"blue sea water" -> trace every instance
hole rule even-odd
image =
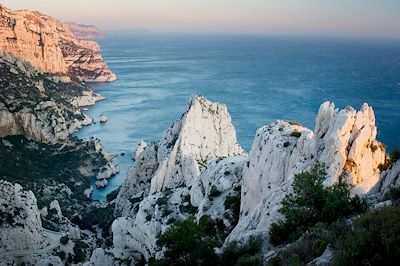
[[[113,71],[117,74],[118,81],[108,84],[98,84],[92,86],[108,99],[89,108],[88,114],[97,118],[101,113],[110,117],[107,123],[88,126],[76,133],[79,137],[88,138],[92,136],[99,137],[107,150],[115,154],[126,151],[126,156],[117,158],[122,172],[113,178],[106,189],[96,190],[93,195],[94,199],[103,200],[106,194],[118,187],[124,180],[128,166],[132,164],[132,153],[139,140],[154,141],[182,114],[191,95],[203,95],[214,101],[226,103],[231,114],[239,142],[246,150],[250,149],[256,129],[277,119],[294,119],[313,130],[316,114],[321,103],[328,100],[335,102],[336,106],[342,108],[350,105],[358,109],[365,101],[374,107],[378,128],[378,139],[388,145],[389,150],[400,145],[400,41],[384,40],[289,37],[192,35],[143,34],[141,35],[111,35],[100,41],[103,56]]]

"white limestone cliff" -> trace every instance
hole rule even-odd
[[[375,195],[377,197],[378,201],[383,201],[393,188],[400,188],[400,160],[396,160],[398,161],[392,163],[392,164],[389,168],[382,172],[380,180],[370,192],[371,195]]]
[[[148,144],[143,141],[139,143],[135,153],[135,162],[128,174],[128,176],[118,196],[116,207],[118,213],[122,213],[123,217],[132,215],[129,202],[129,198],[142,192],[146,195],[158,192],[168,188],[172,188],[180,186],[190,187],[195,179],[205,167],[208,161],[218,158],[245,154],[244,150],[237,144],[236,133],[226,106],[223,104],[211,102],[204,97],[194,96],[191,100],[185,112],[180,119],[175,122],[171,127],[164,132],[160,140],[154,143]]]
[[[112,226],[114,247],[114,254],[121,259],[141,253],[147,260],[150,256],[161,256],[162,251],[158,250],[156,243],[157,237],[176,221],[184,220],[201,206],[201,213],[224,219],[227,226],[231,225],[231,221],[223,216],[225,212],[224,199],[234,194],[240,182],[245,152],[237,143],[235,131],[225,105],[210,102],[206,98],[196,96],[191,100],[187,109],[181,118],[165,131],[162,137],[158,142],[147,144],[143,141],[139,143],[135,153],[135,162],[116,200],[116,212],[122,216],[114,221]],[[209,195],[213,186],[218,190],[218,195]],[[216,205],[209,206],[213,199]],[[233,215],[229,213],[228,218]]]
[[[96,248],[93,252],[89,262],[83,264],[83,266],[110,266],[117,265],[115,262],[112,254],[107,254],[107,252],[102,248]]]
[[[203,173],[196,178],[193,185],[190,190],[190,197],[191,205],[199,208],[196,214],[197,221],[204,215],[208,216],[214,220],[221,219],[227,230],[231,230],[237,223],[235,210],[231,210],[232,206],[228,206],[226,200],[229,198],[236,201],[232,204],[240,205],[240,193],[243,168],[245,164],[245,156],[234,156],[219,160],[212,161],[203,172]]]
[[[267,234],[270,225],[281,217],[278,212],[282,199],[290,192],[293,179],[295,174],[305,171],[318,164],[323,166],[326,171],[325,185],[329,186],[339,181],[339,178],[345,178],[353,187],[352,191],[356,194],[365,194],[378,182],[380,174],[379,167],[385,163],[385,155],[384,146],[376,140],[376,133],[375,118],[372,108],[365,103],[359,112],[350,107],[340,110],[336,109],[333,103],[326,102],[321,105],[316,120],[316,127],[314,132],[293,122],[277,121],[258,130],[247,161],[247,167],[244,167],[241,202],[241,216],[238,224],[228,238],[227,242],[253,234]]]
[[[40,213],[38,209],[35,196],[31,191],[24,191],[22,187],[18,184],[13,185],[10,183],[0,179],[0,256],[5,251],[9,251],[27,249],[40,249],[50,244],[44,234],[40,217]]]

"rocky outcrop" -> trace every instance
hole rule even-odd
[[[313,132],[296,122],[279,120],[258,130],[250,153],[246,159],[244,151],[236,144],[235,132],[225,107],[208,101],[201,97],[195,97],[190,103],[184,115],[167,130],[159,141],[149,144],[142,141],[138,144],[135,154],[135,162],[116,200],[116,214],[124,216],[115,220],[112,227],[114,238],[114,254],[119,259],[144,256],[147,260],[150,256],[162,257],[163,251],[158,249],[156,242],[159,236],[173,224],[193,214],[198,220],[204,215],[221,222],[229,235],[226,241],[239,240],[251,235],[262,234],[268,239],[267,233],[270,225],[281,217],[278,211],[282,200],[292,190],[291,186],[295,175],[318,165],[326,171],[325,185],[329,186],[343,179],[352,185],[352,194],[365,194],[379,181],[381,167],[385,162],[384,146],[376,140],[375,118],[372,108],[365,104],[357,111],[350,107],[340,110],[335,108],[333,103],[327,102],[321,105],[316,120],[316,126]]]
[[[64,265],[61,259],[57,256],[50,256],[47,258],[42,259],[35,264],[37,266],[46,266],[51,265],[56,266],[60,266]]]
[[[65,23],[76,37],[81,40],[93,40],[103,38],[105,37],[105,33],[103,32],[95,26],[93,25],[87,25],[79,24],[71,22],[67,22]]]
[[[326,174],[325,185],[329,186],[339,181],[340,178],[346,179],[353,187],[353,193],[360,194],[366,193],[378,182],[380,174],[379,167],[385,163],[385,155],[384,146],[375,139],[377,132],[373,110],[366,104],[362,105],[361,111],[357,111],[350,107],[340,110],[336,109],[333,103],[327,102],[321,105],[316,120],[316,127],[314,131],[309,130],[294,122],[277,121],[258,130],[248,158],[247,165],[244,169],[241,202],[241,214],[239,222],[229,237],[228,241],[240,238],[246,235],[262,233],[266,234],[271,223],[280,218],[278,211],[281,202],[285,195],[291,191],[291,185],[295,174],[305,171],[318,164],[325,168]]]
[[[70,30],[67,25],[49,16],[33,11],[13,11],[1,5],[0,6],[0,51],[9,53],[18,59],[26,61],[41,70],[50,73],[60,75],[67,75],[74,79],[95,82],[99,82],[112,81],[116,79],[115,74],[107,66],[100,54],[100,49],[97,43],[90,41],[82,40],[78,40]]]
[[[135,153],[135,163],[132,168],[128,173],[128,176],[118,196],[116,205],[118,213],[123,213],[124,216],[130,216],[134,214],[130,211],[132,206],[129,202],[130,198],[142,192],[146,195],[162,191],[167,188],[174,188],[180,186],[191,187],[195,179],[205,167],[208,161],[218,158],[246,154],[237,142],[235,130],[232,124],[230,116],[225,105],[211,102],[203,97],[196,96],[192,98],[185,112],[180,119],[175,122],[171,127],[164,132],[160,140],[154,143],[148,144],[143,141],[139,143]]]
[[[107,254],[105,250],[101,248],[98,248],[93,251],[93,252],[89,262],[82,265],[87,266],[110,266],[117,265],[115,262],[112,254]]]
[[[392,189],[399,189],[400,187],[400,160],[397,160],[397,162],[394,162],[389,168],[382,172],[380,180],[370,192],[370,194],[376,197],[378,201],[382,201],[383,200],[388,196]]]
[[[22,187],[18,184],[13,185],[10,183],[0,179],[0,255],[5,251],[10,251],[28,249],[39,249],[44,247],[49,244],[44,234],[39,212],[34,194],[30,191],[24,191]]]
[[[143,255],[148,260],[151,256],[162,257],[163,251],[158,248],[156,242],[160,235],[172,225],[189,217],[189,215],[193,215],[199,220],[202,216],[207,216],[214,220],[219,220],[223,225],[228,234],[237,222],[240,203],[240,185],[242,168],[245,158],[240,156],[235,156],[220,160],[214,160],[209,163],[201,175],[197,177],[193,187],[178,187],[151,194],[145,198],[142,194],[137,197],[130,200],[139,202],[135,217],[122,217],[115,220],[112,225],[114,250],[117,258],[121,259],[125,259],[132,256],[138,259]],[[234,202],[227,204],[227,199]]]
[[[202,172],[195,180],[190,190],[190,201],[191,205],[198,208],[196,215],[198,221],[204,214],[214,220],[220,219],[228,231],[232,230],[238,221],[240,202],[240,194],[243,168],[245,164],[245,156],[233,156],[220,160],[216,160],[211,162],[207,165],[207,169]],[[227,198],[230,202],[228,205]]]
[[[166,130],[158,142],[147,144],[143,141],[139,143],[135,153],[135,161],[121,190],[116,201],[116,213],[120,213],[124,216],[115,220],[112,226],[114,246],[114,253],[120,260],[135,255],[138,259],[142,255],[147,259],[152,255],[161,256],[163,252],[157,249],[156,241],[160,234],[168,228],[175,222],[185,219],[190,215],[199,213],[198,220],[203,214],[214,218],[218,217],[228,227],[233,227],[234,220],[232,211],[226,209],[224,203],[226,198],[234,195],[238,196],[243,165],[245,152],[237,143],[235,131],[225,105],[213,103],[202,97],[194,97],[182,117]],[[202,211],[196,212],[200,205]]]
[[[102,123],[106,123],[108,121],[108,117],[104,115],[100,115],[99,118],[99,122]]]
[[[82,113],[78,107],[82,104],[93,103],[98,100],[103,98],[85,85],[76,83],[64,82],[60,79],[37,70],[28,63],[17,60],[13,57],[7,54],[0,54],[0,137],[12,135],[23,135],[29,138],[45,143],[53,143],[66,138],[72,133],[83,126],[91,123],[92,119]]]

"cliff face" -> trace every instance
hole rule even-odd
[[[376,196],[377,200],[380,201],[385,200],[386,198],[390,193],[392,189],[399,189],[400,187],[400,160],[396,160],[398,161],[393,163],[389,168],[382,172],[380,180],[370,192],[373,196]]]
[[[82,104],[90,104],[103,98],[88,87],[84,85],[76,83],[71,83],[67,77],[65,81],[61,78],[50,75],[37,70],[28,63],[17,60],[11,56],[3,54],[0,59],[0,137],[12,135],[23,135],[31,139],[46,143],[53,143],[66,138],[73,132],[84,125],[90,124],[93,120],[82,113],[78,107]]]
[[[72,32],[78,39],[83,40],[93,40],[103,38],[105,37],[105,34],[95,26],[91,25],[84,25],[71,22],[67,22],[66,24]]]
[[[376,133],[375,118],[372,108],[365,104],[357,111],[350,107],[340,111],[336,109],[333,103],[327,102],[321,105],[316,120],[316,129],[312,131],[292,122],[278,121],[268,126],[263,127],[258,130],[245,169],[244,167],[241,201],[241,214],[239,223],[233,231],[228,240],[239,238],[247,234],[266,233],[271,224],[281,217],[278,211],[280,203],[287,193],[291,192],[291,185],[295,174],[305,171],[318,164],[325,168],[326,174],[325,185],[329,186],[339,181],[339,178],[343,178],[353,186],[353,194],[366,194],[380,179],[380,168],[385,162],[385,155],[384,146],[376,140]]]
[[[137,193],[144,191],[146,195],[162,191],[167,188],[173,188],[182,185],[189,187],[192,186],[195,179],[205,167],[209,161],[217,158],[245,154],[244,150],[237,143],[235,130],[231,122],[231,118],[225,105],[217,103],[213,103],[202,97],[197,96],[192,99],[185,113],[168,129],[164,133],[160,140],[154,143],[147,145],[144,141],[139,144],[135,153],[135,164],[129,172],[128,177],[122,187],[118,197],[119,204],[116,206],[131,205],[127,203],[127,199]],[[123,214],[129,216],[129,210],[125,208]]]
[[[372,108],[365,104],[357,111],[350,107],[340,110],[336,109],[333,103],[327,102],[321,105],[316,120],[316,129],[312,131],[295,122],[279,120],[258,130],[251,151],[247,157],[236,141],[235,132],[225,107],[197,96],[192,100],[183,116],[167,130],[159,141],[149,144],[142,141],[138,146],[135,155],[135,162],[116,200],[116,213],[123,216],[114,221],[112,228],[114,237],[114,253],[120,260],[138,252],[146,258],[162,256],[162,250],[158,250],[156,243],[158,237],[171,225],[171,221],[180,221],[192,214],[198,219],[205,214],[212,219],[221,220],[228,235],[226,242],[237,240],[250,235],[267,234],[270,224],[281,218],[278,210],[284,197],[291,191],[291,187],[295,174],[311,169],[314,165],[321,165],[326,171],[325,185],[329,186],[337,182],[342,178],[352,185],[354,194],[363,194],[368,192],[380,179],[380,168],[385,162],[385,153],[383,145],[376,140],[376,131],[374,114]],[[386,175],[389,181],[399,174],[395,165],[392,171]],[[234,205],[230,206],[229,202],[240,204],[240,215]]]
[[[224,198],[235,193],[240,181],[245,152],[237,143],[235,131],[225,105],[211,102],[203,97],[194,97],[190,102],[186,112],[168,129],[164,133],[161,139],[155,143],[147,144],[143,142],[139,143],[135,153],[135,163],[129,172],[116,201],[116,213],[125,217],[118,218],[112,225],[114,246],[116,257],[124,258],[138,252],[147,259],[157,253],[162,254],[157,248],[156,241],[160,234],[172,225],[170,221],[178,221],[196,213],[197,207],[202,206],[201,215],[206,213],[222,219],[228,226],[232,224],[232,214],[224,209]],[[211,205],[208,197],[213,187],[219,191]]]
[[[27,61],[40,70],[54,74],[66,74],[73,78],[86,81],[102,82],[105,81],[112,81],[116,79],[115,75],[108,67],[102,58],[99,51],[99,47],[96,42],[78,40],[70,30],[67,25],[49,16],[33,11],[13,11],[5,7],[0,5],[0,51],[9,53],[16,57],[17,59]]]
[[[7,181],[0,180],[0,254],[5,251],[13,250],[32,249],[38,249],[49,244],[44,234],[39,211],[36,203],[36,199],[34,195],[31,191],[24,191],[22,187],[18,184],[13,185]]]

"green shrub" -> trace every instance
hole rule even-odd
[[[319,222],[330,224],[341,218],[356,213],[364,212],[366,207],[364,202],[357,196],[352,198],[350,195],[350,186],[343,182],[339,182],[330,187],[324,188],[323,183],[325,176],[325,172],[319,167],[315,167],[310,171],[295,175],[294,180],[292,185],[293,189],[293,193],[289,194],[283,199],[281,208],[279,212],[284,215],[285,219],[276,223],[271,225],[269,233],[270,235],[270,241],[273,245],[277,245],[289,242],[295,240],[307,230]]]
[[[195,214],[198,208],[194,206],[189,202],[188,203],[186,206],[183,204],[179,205],[179,208],[180,212],[185,213],[191,214],[191,215]]]
[[[231,224],[236,225],[238,222],[240,214],[241,194],[241,187],[239,187],[239,188],[234,194],[226,196],[224,203],[225,210],[231,210],[232,212]]]
[[[75,255],[74,257],[74,261],[75,263],[82,262],[86,260],[86,250],[88,247],[88,245],[84,242],[81,240],[77,240],[73,242],[75,243],[73,250]]]
[[[120,190],[120,188],[117,189],[112,191],[106,195],[106,199],[109,203],[110,202],[115,199],[116,199]]]
[[[398,160],[400,159],[400,150],[398,148],[394,148],[392,152],[390,154],[390,159],[392,163],[394,163]]]
[[[66,245],[69,241],[69,237],[66,235],[65,235],[60,238],[60,242],[62,245]]]
[[[322,255],[326,248],[330,243],[334,242],[336,236],[333,231],[334,231],[330,226],[328,227],[322,223],[318,223],[301,237],[300,239],[290,244],[283,249],[278,251],[278,253],[273,258],[268,261],[267,265],[272,266],[297,265],[305,265],[314,259]]]
[[[163,196],[159,198],[158,198],[156,203],[160,206],[165,205],[168,203],[168,198],[167,196]]]
[[[205,222],[201,222],[197,224],[194,217],[190,216],[189,218],[181,223],[166,230],[160,237],[156,243],[161,247],[165,247],[164,259],[158,260],[152,259],[149,261],[149,265],[206,265],[216,261],[216,256],[212,248],[219,246],[215,236],[206,234],[208,224]]]
[[[59,257],[62,261],[64,261],[66,257],[66,253],[63,251],[58,251],[60,252],[56,252],[55,255]]]
[[[225,266],[236,265],[262,265],[261,244],[261,237],[257,236],[251,236],[246,243],[241,244],[236,241],[231,242],[223,249],[222,253],[219,258],[217,265]]]
[[[290,136],[298,138],[302,135],[302,133],[298,131],[293,131],[290,135]]]
[[[283,147],[288,147],[290,144],[289,140],[288,142],[287,140],[283,145]]]
[[[337,245],[335,258],[333,264],[336,265],[392,265],[400,260],[400,205],[396,205],[384,207],[378,210],[371,211],[363,215],[353,223],[352,229],[342,238],[343,240]]]
[[[102,229],[102,233],[103,237],[107,237],[109,235],[111,226],[115,218],[113,213],[114,213],[115,204],[111,204],[106,207],[102,208],[98,207],[89,208],[82,214],[82,218],[75,216],[70,220],[77,225],[82,229],[86,229],[94,231],[96,227]]]
[[[216,197],[220,195],[221,193],[215,185],[213,185],[210,190],[209,195],[211,197]]]

